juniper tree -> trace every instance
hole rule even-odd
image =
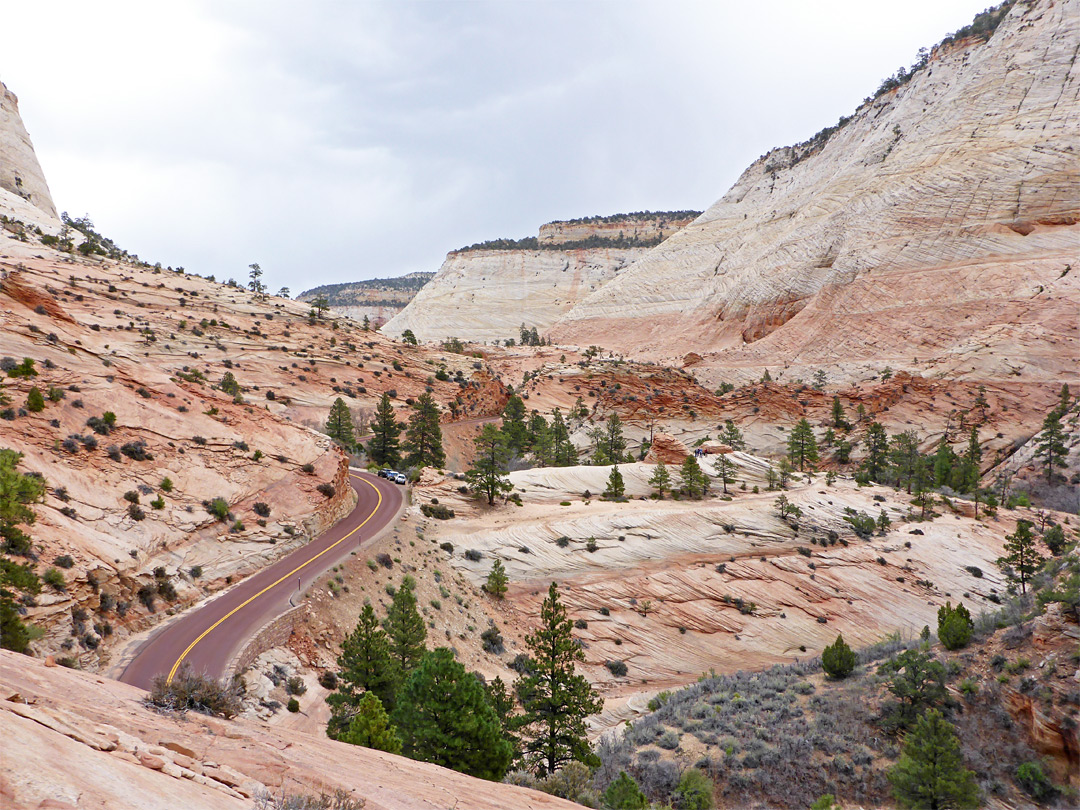
[[[449,648],[437,648],[424,656],[401,690],[398,704],[392,716],[402,740],[402,753],[413,759],[429,762],[480,778],[496,781],[501,780],[509,767],[513,753],[510,743],[504,738],[498,716],[487,700],[485,691],[479,680],[454,659],[454,654]]]
[[[846,643],[839,633],[833,644],[825,647],[822,652],[821,659],[822,668],[829,677],[839,679],[847,677],[854,669],[857,663],[857,655]]]
[[[335,401],[330,410],[324,429],[326,435],[350,451],[355,445],[354,427],[351,413],[343,399],[339,397]]]
[[[947,697],[944,666],[927,652],[916,650],[907,650],[879,666],[878,672],[888,677],[887,688],[898,701],[890,709],[889,723],[903,729],[909,728],[923,711],[944,703]]]
[[[371,424],[372,438],[368,443],[367,448],[368,455],[377,464],[395,467],[401,463],[401,456],[399,446],[399,437],[403,426],[397,419],[396,414],[388,394],[384,392],[376,409],[375,415]]]
[[[397,670],[390,654],[390,641],[385,631],[381,629],[371,604],[367,602],[362,609],[355,628],[344,640],[337,661],[338,670],[335,690],[327,696],[326,701],[331,708],[331,718],[327,727],[327,735],[335,739],[346,730],[358,710],[361,697],[365,693],[375,695],[385,707],[393,708],[397,676]]]
[[[489,505],[493,505],[497,496],[511,491],[513,487],[507,476],[507,467],[511,454],[505,434],[491,423],[486,423],[474,441],[475,454],[472,466],[466,471],[465,476],[469,488],[474,495],[486,497]]]
[[[1053,483],[1054,467],[1065,467],[1068,449],[1065,443],[1066,436],[1061,424],[1061,413],[1055,410],[1048,414],[1042,425],[1042,431],[1036,443],[1036,456],[1042,459],[1045,467],[1048,483]]]
[[[406,453],[404,463],[408,466],[440,468],[445,465],[446,458],[442,443],[442,433],[439,420],[439,407],[430,393],[426,392],[419,396],[413,405],[401,449]]]
[[[530,653],[529,672],[517,681],[516,689],[522,705],[523,749],[526,765],[542,776],[553,773],[569,761],[586,761],[591,755],[584,718],[601,710],[604,702],[584,677],[575,673],[575,662],[584,661],[584,652],[572,638],[572,624],[559,598],[557,586],[553,581],[541,608],[540,627],[524,640]]]
[[[25,407],[27,411],[34,413],[38,413],[44,410],[45,406],[44,396],[39,388],[35,386],[29,389]]]
[[[238,383],[231,371],[226,371],[219,384],[220,390],[234,397],[240,396],[242,392]]]
[[[788,440],[788,456],[792,464],[797,465],[799,470],[804,471],[806,463],[815,464],[819,459],[816,441],[809,421],[804,416],[790,432]]]
[[[1036,541],[1032,530],[1033,522],[1023,519],[1017,521],[1015,532],[1006,536],[1004,549],[1006,554],[997,560],[997,564],[1002,570],[1011,585],[1020,584],[1022,594],[1026,592],[1026,586],[1043,561],[1036,547]]]
[[[649,485],[657,492],[662,500],[666,491],[670,491],[672,482],[670,474],[666,466],[662,460],[658,460],[653,473],[649,480]]]
[[[383,622],[383,628],[388,638],[389,655],[397,671],[395,674],[399,680],[407,676],[419,663],[425,652],[426,626],[417,608],[417,602],[414,591],[415,583],[410,576],[405,576],[401,585],[395,592],[386,617]]]

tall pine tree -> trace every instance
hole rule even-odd
[[[331,717],[327,729],[328,737],[337,738],[347,729],[352,718],[357,712],[362,695],[368,693],[376,695],[384,706],[393,708],[396,674],[396,668],[390,656],[388,636],[380,627],[371,604],[367,602],[362,610],[355,628],[343,642],[338,661],[338,685],[326,700],[331,709]]]
[[[475,454],[472,465],[465,475],[469,488],[474,495],[486,497],[489,505],[494,505],[496,496],[511,491],[513,487],[506,475],[511,452],[505,435],[494,424],[488,423],[483,426],[479,436],[474,440]]]
[[[869,479],[875,482],[883,482],[887,468],[889,439],[885,429],[878,422],[874,421],[869,424],[866,431],[865,442],[867,453],[862,465]]]
[[[367,446],[368,454],[375,463],[392,467],[398,466],[402,460],[399,447],[399,437],[402,430],[402,425],[398,420],[388,393],[384,393],[379,402],[371,427],[373,435]]]
[[[572,624],[559,598],[557,586],[553,581],[541,609],[540,626],[536,632],[527,636],[525,642],[530,652],[530,672],[517,681],[516,687],[523,709],[523,752],[527,765],[541,775],[553,773],[569,761],[586,761],[591,755],[584,718],[601,710],[603,701],[584,677],[575,673],[575,662],[584,661],[584,653],[572,637]]]
[[[789,458],[792,464],[797,466],[800,471],[804,470],[807,463],[814,465],[819,459],[817,445],[812,428],[808,420],[804,417],[794,426],[789,435],[788,444]]]
[[[515,455],[523,456],[529,445],[526,418],[527,411],[522,398],[516,394],[512,394],[502,412],[502,431],[506,435],[509,448]]]
[[[399,683],[418,665],[425,652],[426,626],[417,608],[414,579],[407,575],[395,593],[383,624],[388,640],[390,657],[396,669],[396,676]]]
[[[996,561],[1011,584],[1020,584],[1022,593],[1026,593],[1026,585],[1043,562],[1043,558],[1036,548],[1036,540],[1032,530],[1033,522],[1023,519],[1019,519],[1014,533],[1006,535],[1004,551],[1007,553]]]
[[[497,781],[502,779],[509,767],[513,753],[510,742],[503,736],[501,723],[479,680],[456,661],[450,648],[438,648],[425,655],[402,689],[393,717],[402,739],[404,755],[417,760],[429,762],[480,778]]]
[[[1048,484],[1053,482],[1055,467],[1066,467],[1066,458],[1068,451],[1065,441],[1065,433],[1061,424],[1061,412],[1056,410],[1047,415],[1043,423],[1041,433],[1037,440],[1036,447],[1036,455],[1043,460],[1046,472]]]
[[[430,393],[426,392],[419,396],[413,406],[402,447],[406,455],[404,462],[406,466],[442,468],[445,464],[446,458],[442,443],[442,435],[439,419],[439,407]]]
[[[330,409],[324,432],[332,439],[346,449],[351,450],[355,447],[354,427],[351,413],[343,399],[339,397],[335,401]]]
[[[568,427],[560,411],[557,407],[553,412],[550,430],[551,434],[552,458],[554,466],[574,466],[578,463],[577,452],[571,441]]]
[[[896,799],[903,807],[934,810],[949,808],[974,808],[979,806],[979,790],[973,773],[964,767],[960,744],[954,729],[936,709],[928,709],[918,720],[904,739],[904,747],[900,759],[888,774]]]

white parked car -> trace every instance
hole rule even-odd
[[[395,483],[402,485],[406,484],[407,480],[405,475],[399,472],[395,472],[390,476]]]

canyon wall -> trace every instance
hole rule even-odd
[[[672,212],[678,216],[663,214],[603,218],[597,221],[552,222],[541,227],[539,237],[513,242],[501,240],[449,253],[435,277],[423,287],[407,307],[383,327],[383,333],[398,337],[408,328],[422,341],[441,340],[450,336],[478,342],[518,338],[521,324],[542,332],[584,298],[601,289],[629,264],[645,255],[650,247],[685,225],[696,212]]]
[[[702,355],[693,372],[704,381],[757,379],[765,368],[793,379],[824,370],[830,382],[852,382],[888,366],[939,375],[1054,381],[1075,376],[1080,268],[1073,268],[1080,243],[1080,197],[1075,134],[1078,122],[1077,43],[1080,39],[1080,2],[1015,3],[987,41],[972,36],[938,47],[909,80],[865,102],[846,124],[798,146],[772,150],[748,168],[727,194],[705,213],[572,308],[550,331],[557,343],[601,346],[659,362],[677,363],[691,351]]]
[[[59,218],[43,173],[38,161],[31,140],[20,115],[16,96],[0,81],[0,189],[25,201],[45,215],[49,219],[55,221]]]
[[[434,272],[417,271],[397,278],[373,279],[319,286],[296,295],[296,300],[312,303],[319,298],[325,298],[331,312],[362,322],[366,316],[372,327],[377,328],[387,322],[404,309],[422,287],[434,276]]]

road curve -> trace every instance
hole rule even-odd
[[[265,624],[291,607],[290,600],[331,567],[345,559],[392,521],[402,501],[403,488],[371,474],[350,472],[350,482],[358,496],[357,505],[351,513],[310,543],[292,552],[267,568],[247,578],[216,598],[162,628],[143,643],[120,677],[122,682],[149,689],[157,675],[171,676],[182,665],[190,665],[193,670],[217,678],[224,676],[230,662],[248,640]]]

